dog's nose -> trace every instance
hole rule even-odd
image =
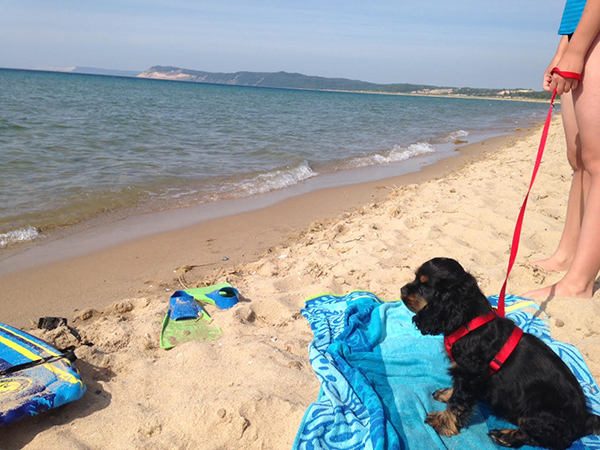
[[[408,295],[408,291],[406,287],[407,286],[405,286],[401,288],[401,297],[406,297]]]

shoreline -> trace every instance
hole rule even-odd
[[[436,94],[414,93],[387,92],[367,91],[351,91],[329,90],[319,90],[325,92],[336,92],[357,93],[364,94],[387,95],[412,96],[417,97],[447,98],[460,99],[474,99],[489,100],[512,101],[528,102],[545,103],[549,103],[550,98],[546,99],[519,97],[503,97],[483,96],[479,96],[459,94]],[[555,104],[560,104],[560,98],[555,99]]]
[[[247,196],[226,198],[193,205],[156,208],[142,204],[116,210],[71,224],[58,226],[49,230],[36,229],[40,234],[35,239],[13,243],[8,246],[0,248],[0,275],[30,266],[34,258],[36,265],[81,255],[150,235],[181,228],[212,220],[263,209],[294,197],[326,189],[379,181],[421,171],[423,167],[435,164],[444,159],[456,157],[463,148],[482,142],[487,139],[483,139],[463,146],[467,141],[453,144],[454,149],[446,148],[438,152],[411,157],[407,160],[328,172],[299,182],[291,186],[259,194],[252,194]],[[39,257],[40,251],[37,247],[59,247],[48,261],[48,253]],[[65,253],[58,242],[73,240],[77,239],[77,250],[72,244],[70,250]],[[19,255],[23,253],[34,253],[24,265],[14,265],[12,261],[22,259]],[[489,139],[513,134],[522,128],[515,131],[493,136]],[[102,239],[105,235],[112,235],[114,238]],[[531,125],[523,129],[530,129],[535,125]],[[92,242],[87,242],[85,238],[91,238]]]
[[[25,326],[46,315],[67,316],[74,314],[73,308],[81,309],[98,305],[92,298],[101,299],[101,307],[135,293],[151,280],[167,278],[178,267],[188,264],[227,269],[235,264],[249,262],[271,247],[289,239],[316,220],[330,219],[348,210],[385,198],[394,187],[420,182],[443,175],[510,141],[535,132],[539,125],[526,129],[519,129],[513,133],[494,137],[458,148],[453,155],[427,165],[413,162],[412,172],[378,180],[302,192],[302,186],[255,196],[193,207],[132,216],[90,227],[85,224],[77,231],[42,242],[33,242],[22,248],[9,249],[0,260],[0,284],[4,287],[0,296],[0,307],[7,312],[3,320],[12,325]],[[15,311],[10,305],[15,297],[22,298],[21,310]],[[39,303],[41,298],[50,299],[50,310]],[[78,297],[78,292],[87,292],[81,301],[65,300]],[[177,241],[189,241],[194,243],[188,247]],[[86,280],[76,281],[81,272]],[[113,270],[122,265],[126,270]],[[26,293],[22,286],[30,286]]]

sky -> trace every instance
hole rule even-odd
[[[285,71],[317,76],[346,78],[379,83],[409,83],[456,87],[541,89],[542,75],[553,56],[559,41],[557,33],[565,0],[312,0],[306,1],[242,0],[0,0],[0,67],[25,69],[62,68],[77,66],[124,70],[144,70],[157,64],[211,72],[234,72],[243,71],[270,72]]]

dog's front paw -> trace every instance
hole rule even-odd
[[[453,390],[452,388],[443,388],[436,390],[433,394],[433,398],[437,401],[445,403],[447,403],[451,396],[452,396]]]
[[[459,428],[457,425],[457,417],[447,409],[446,410],[429,413],[427,415],[425,422],[434,428],[438,434],[445,436],[451,436],[458,435],[460,432]]]

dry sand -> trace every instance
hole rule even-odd
[[[485,295],[497,294],[504,279],[515,220],[528,186],[540,136],[540,128],[464,148],[463,156],[446,160],[417,174],[380,182],[322,191],[289,200],[267,209],[146,238],[85,256],[0,276],[3,322],[27,328],[29,320],[44,316],[65,316],[91,346],[80,346],[76,363],[89,390],[81,400],[0,430],[0,449],[290,449],[306,407],[318,398],[319,384],[308,362],[307,347],[313,335],[300,312],[305,298],[324,292],[343,294],[354,289],[370,290],[388,301],[399,297],[399,288],[413,277],[414,269],[435,255],[457,258],[480,282]],[[516,295],[558,280],[561,275],[537,270],[527,262],[551,254],[560,239],[570,181],[560,117],[554,118],[541,170],[527,209],[519,254],[507,291]],[[224,334],[215,342],[189,342],[166,352],[158,347],[158,337],[170,294],[176,289],[228,281],[239,289],[244,299],[231,310],[208,309]],[[598,292],[591,300],[555,298],[538,301],[550,318],[553,337],[579,347],[596,379],[600,376],[600,305]],[[49,332],[33,332],[60,347],[78,342],[63,328]],[[14,298],[22,299],[17,309]]]

